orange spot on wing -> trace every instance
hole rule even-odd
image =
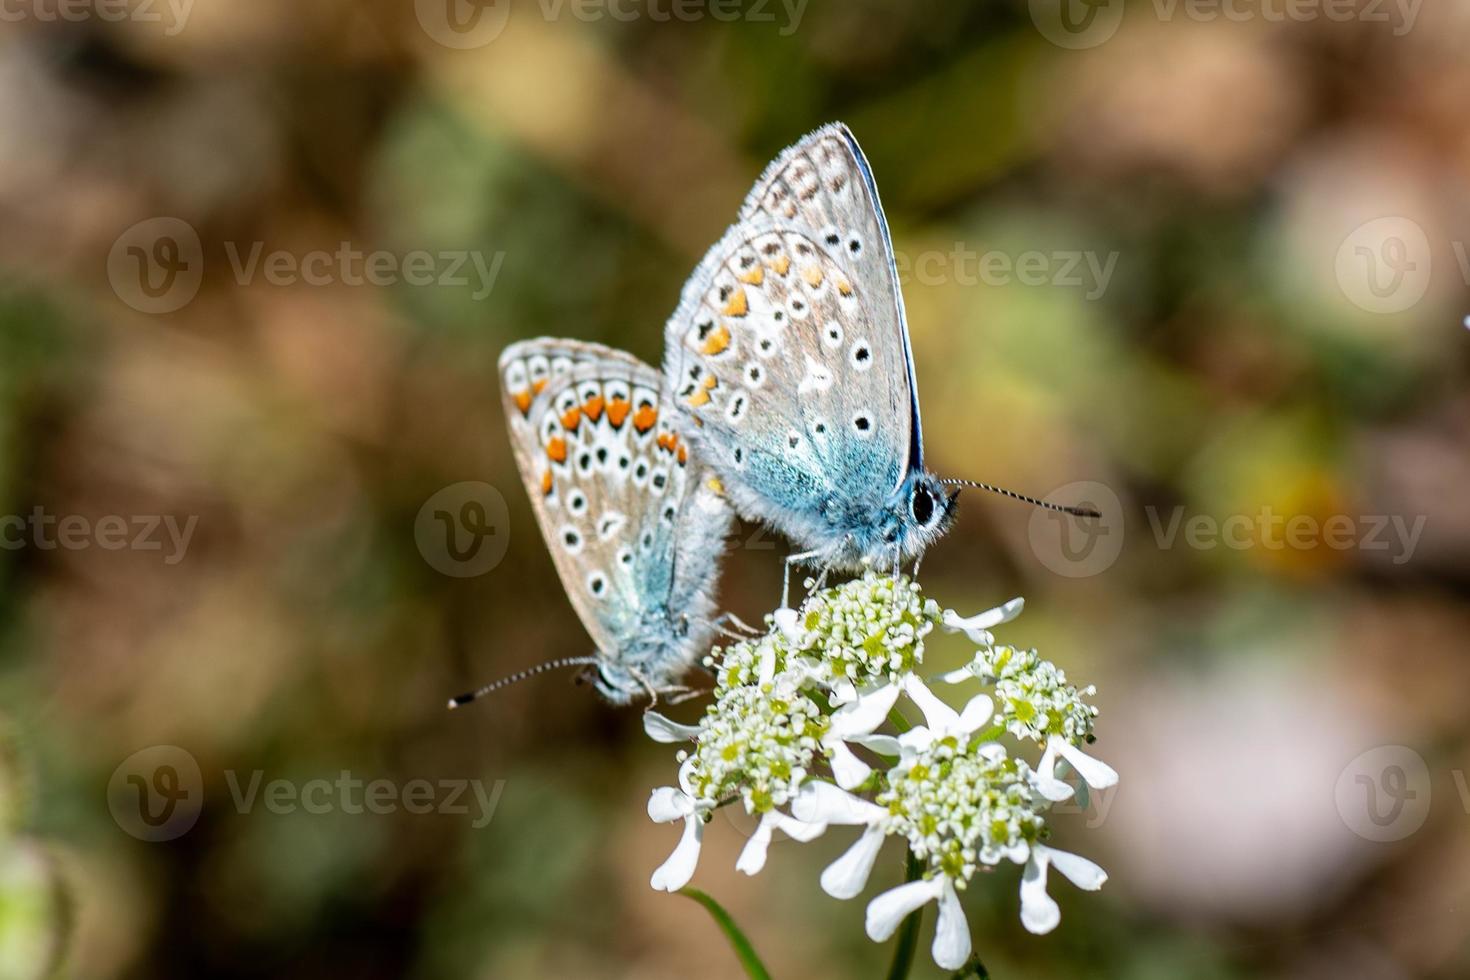
[[[557,463],[565,463],[567,456],[567,445],[565,440],[558,436],[550,439],[547,444],[546,449],[547,456],[553,461]]]
[[[656,422],[658,413],[654,407],[644,405],[634,414],[633,423],[639,433],[646,433]]]
[[[608,402],[607,411],[609,420],[614,428],[620,429],[624,423],[631,409],[631,404],[627,399],[619,398],[613,398]]]
[[[543,472],[541,483],[541,489],[544,496],[550,496],[553,489],[553,475],[549,469]]]
[[[548,380],[544,378],[536,380],[532,382],[532,389],[535,394],[540,394],[545,388],[548,382]]]
[[[784,277],[789,270],[790,264],[790,260],[789,256],[782,254],[770,263],[772,269],[780,276]]]
[[[680,466],[687,464],[688,456],[687,446],[680,444],[677,448],[677,459]]]
[[[697,408],[709,403],[711,399],[707,389],[701,387],[692,395],[688,397],[687,404],[691,407]]]
[[[515,404],[523,416],[527,415],[532,402],[532,393],[527,389],[523,389],[519,391],[514,392],[512,396]]]
[[[707,356],[713,356],[722,353],[730,346],[730,330],[723,325],[719,325],[709,336],[702,347],[702,353]]]
[[[586,401],[583,407],[583,412],[594,421],[599,420],[602,414],[604,406],[604,398],[600,395],[594,395]]]
[[[853,288],[847,280],[843,279],[838,281],[837,286],[838,291],[844,296],[851,296],[853,292]]]
[[[717,387],[718,383],[717,378],[712,374],[706,374],[702,381],[703,386],[707,389],[713,389]]]
[[[819,265],[810,265],[804,270],[803,275],[806,282],[813,288],[819,287],[824,278],[824,274]]]
[[[764,270],[762,266],[758,264],[747,272],[740,274],[737,278],[740,282],[752,285],[762,285],[764,278]]]
[[[579,407],[573,405],[562,417],[562,423],[563,427],[570,431],[576,431],[580,423],[581,411]]]
[[[745,290],[741,289],[735,292],[722,312],[724,316],[743,317],[748,311],[748,302]]]
[[[660,449],[666,452],[672,452],[677,442],[677,437],[671,433],[661,433],[657,438],[657,444]]]

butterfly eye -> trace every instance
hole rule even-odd
[[[912,499],[911,507],[914,518],[922,525],[927,525],[933,517],[935,510],[934,499],[927,489],[920,487],[915,489]]]

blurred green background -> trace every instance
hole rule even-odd
[[[1108,513],[1105,539],[1062,548],[1063,526],[1001,497],[966,494],[958,527],[924,562],[924,586],[945,605],[974,611],[1023,593],[1028,612],[1005,632],[1101,689],[1097,753],[1122,772],[1123,784],[1091,813],[1058,818],[1059,838],[1111,872],[1097,896],[1055,883],[1064,923],[1044,939],[1021,930],[1013,867],[977,881],[966,897],[976,948],[999,978],[1445,978],[1470,976],[1470,660],[1470,336],[1465,239],[1470,236],[1470,16],[1461,5],[1306,7],[1238,5],[1232,19],[1183,3],[1101,4],[1091,19],[1058,20],[1057,0],[680,4],[334,0],[132,6],[66,19],[29,0],[0,23],[0,513],[18,518],[0,528],[0,977],[738,977],[737,964],[700,908],[647,886],[678,833],[645,817],[649,788],[672,781],[673,754],[561,673],[536,678],[468,711],[445,713],[444,698],[499,674],[589,648],[538,536],[506,442],[494,361],[508,342],[545,333],[604,341],[655,363],[681,284],[770,156],[823,121],[845,120],[868,151],[901,255],[931,465],[941,473],[1091,499]],[[827,899],[816,876],[850,838],[780,844],[757,879],[732,871],[748,823],[721,815],[695,880],[740,918],[778,977],[879,977],[889,954],[862,937],[862,903]],[[441,781],[478,780],[494,811],[384,813],[236,803],[256,772],[300,791],[343,774],[397,788],[427,779],[438,812]],[[468,480],[492,484],[507,502],[494,568],[457,577],[416,521],[431,496]],[[783,544],[746,526],[736,535],[720,595],[727,607],[755,620],[777,603]],[[200,781],[153,842],[126,802],[189,784]],[[307,256],[343,247],[399,269],[376,284]],[[1185,534],[1237,516],[1232,546]],[[126,761],[152,746],[174,746],[163,769]],[[932,645],[933,663],[958,662],[968,650],[948,639]],[[103,546],[109,516],[130,529],[125,546]],[[1288,545],[1262,511],[1300,524]],[[902,876],[896,850],[879,867],[884,885]],[[157,549],[131,544],[153,517]],[[159,238],[160,217],[194,233]],[[923,951],[915,976],[939,976]]]

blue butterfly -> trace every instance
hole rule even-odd
[[[707,464],[718,472],[740,516],[770,524],[804,549],[787,563],[809,561],[828,569],[889,568],[917,558],[954,523],[958,486],[985,484],[941,479],[926,470],[913,361],[890,237],[871,170],[848,128],[830,123],[784,151],[755,183],[734,224],[704,258],[685,286],[677,309],[666,325],[665,373],[684,421],[683,430]]]
[[[502,394],[514,454],[540,528],[569,599],[598,648],[596,656],[552,661],[451,701],[451,708],[532,673],[577,663],[593,667],[593,686],[609,700],[622,705],[645,693],[652,696],[676,690],[679,677],[706,650],[715,631],[713,590],[732,515],[712,478],[675,431],[659,373],[628,354],[599,345],[543,337],[513,345],[500,358]]]

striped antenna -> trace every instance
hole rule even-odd
[[[549,661],[533,666],[486,685],[477,690],[454,697],[448,701],[448,709],[452,710],[465,705],[495,691],[548,671],[571,666],[594,665],[598,663],[598,657],[568,657]]]
[[[1006,489],[975,481],[958,479],[940,479],[941,484],[978,488],[1005,496],[1046,509],[1081,517],[1094,518],[1101,518],[1101,514],[1093,508],[1075,506],[1063,506],[1020,494]]]

